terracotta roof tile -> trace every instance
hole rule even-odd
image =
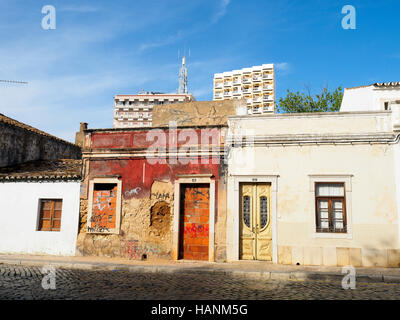
[[[32,161],[12,166],[0,168],[0,182],[28,181],[51,180],[81,180],[81,174],[82,160],[64,159],[59,160],[42,160]]]
[[[381,83],[378,83],[372,84],[376,87],[400,87],[400,82],[386,82]]]

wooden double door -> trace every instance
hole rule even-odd
[[[272,261],[272,239],[271,206],[271,188],[270,184],[264,183],[240,183],[240,198],[240,259],[247,260],[259,260]]]

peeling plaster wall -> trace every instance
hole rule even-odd
[[[179,158],[161,160],[155,163],[135,153],[146,149],[153,144],[146,136],[150,129],[114,130],[86,130],[84,140],[84,178],[81,185],[81,226],[77,244],[78,254],[118,257],[124,257],[134,259],[142,259],[145,254],[147,259],[158,258],[172,258],[173,243],[174,197],[175,183],[180,175],[210,175],[215,182],[215,246],[214,248],[216,261],[225,260],[225,223],[226,217],[225,208],[226,198],[223,159],[219,159],[219,155],[207,155],[202,158],[197,156],[187,159],[190,163],[182,164]],[[89,182],[94,178],[119,177],[122,186],[120,191],[122,200],[120,231],[118,235],[112,234],[86,234]],[[170,141],[174,141],[179,149],[182,145],[188,147],[188,142],[179,138],[181,133],[185,138],[185,131],[198,136],[196,141],[190,140],[196,146],[201,142],[215,152],[221,145],[226,127],[195,127],[187,129],[179,128],[172,133],[167,129],[159,129],[165,132],[168,151]],[[129,151],[130,156],[120,155]]]
[[[139,159],[125,160],[91,160],[89,164],[89,173],[82,185],[82,191],[80,227],[77,243],[77,252],[81,255],[90,255],[142,259],[145,255],[146,259],[171,258],[174,203],[174,182],[179,174],[212,174],[216,180],[216,186],[219,185],[219,164],[175,165],[162,164],[152,165],[148,164],[146,159]],[[88,201],[87,196],[87,181],[97,176],[109,176],[111,175],[120,175],[122,182],[122,201],[121,226],[119,235],[109,234],[87,234],[86,230]],[[216,239],[215,244],[216,260],[225,260],[225,210],[218,211],[221,195],[216,187]],[[222,197],[226,196],[223,191]]]
[[[223,100],[221,101],[199,101],[184,103],[164,105],[154,105],[153,110],[152,123],[153,127],[168,126],[170,121],[176,121],[178,126],[188,126],[211,125],[222,125],[227,123],[227,117],[236,114],[236,107],[246,106],[246,102],[243,100]]]
[[[173,187],[171,183],[160,181],[153,181],[149,198],[124,198],[122,202],[121,225],[120,234],[86,234],[87,210],[87,200],[81,200],[81,209],[80,230],[77,242],[77,250],[79,255],[90,255],[114,257],[120,257],[132,259],[153,258],[170,258],[171,254],[171,239],[172,221],[171,217],[173,210]],[[158,212],[163,216],[156,217]],[[165,195],[161,201],[162,195]]]
[[[49,136],[41,135],[37,133],[4,123],[0,121],[0,167],[4,167],[29,161],[38,160],[76,159],[80,159],[81,155],[81,150],[78,146],[53,138]]]

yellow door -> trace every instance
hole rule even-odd
[[[263,183],[244,183],[240,185],[240,217],[241,221],[240,240],[240,258],[246,260],[261,260],[272,261],[272,235],[270,209],[270,185]]]

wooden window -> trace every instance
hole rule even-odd
[[[38,231],[60,231],[61,226],[62,204],[62,199],[41,199],[40,201],[39,222]]]
[[[346,215],[345,196],[345,190],[344,183],[316,183],[315,188],[316,222],[316,232],[341,233],[346,233],[347,231]]]

